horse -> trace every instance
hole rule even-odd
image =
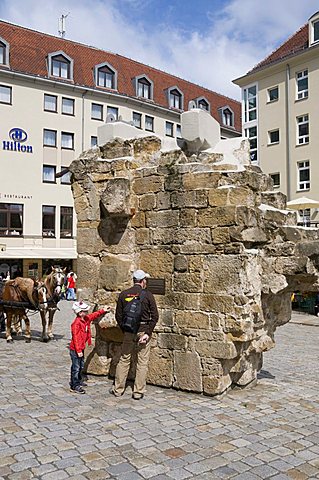
[[[30,278],[17,277],[16,279],[6,281],[3,286],[1,295],[2,301],[0,308],[6,315],[6,339],[8,343],[12,343],[11,328],[12,324],[18,325],[18,333],[22,332],[21,324],[23,319],[26,326],[25,336],[27,344],[31,342],[31,338],[30,321],[26,313],[26,310],[38,310],[40,311],[47,308],[47,301],[46,294],[47,290],[43,283],[34,280]]]
[[[42,323],[43,330],[42,334],[42,338],[44,342],[48,342],[49,340],[54,338],[53,331],[53,321],[54,315],[58,307],[57,305],[60,299],[61,292],[64,281],[66,269],[63,269],[59,267],[52,267],[52,271],[50,273],[43,281],[44,285],[47,290],[47,305],[45,309],[41,309],[40,312]]]

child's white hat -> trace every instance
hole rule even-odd
[[[72,307],[73,310],[76,314],[82,311],[88,311],[90,307],[90,306],[82,301],[78,301],[80,302],[75,302]]]

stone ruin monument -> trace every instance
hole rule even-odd
[[[102,125],[99,132],[99,147],[85,152],[71,164],[72,186],[78,223],[78,285],[83,299],[92,303],[115,305],[119,291],[131,285],[133,270],[141,268],[165,285],[165,294],[156,296],[161,318],[153,334],[148,382],[155,385],[214,395],[221,394],[231,387],[245,387],[256,381],[258,371],[261,367],[263,353],[273,347],[275,329],[291,319],[291,292],[296,291],[310,291],[318,289],[319,244],[318,230],[296,227],[296,214],[286,210],[286,196],[273,190],[271,178],[257,167],[250,164],[248,139],[221,140],[218,123],[204,111],[195,109],[182,114],[182,133],[184,140],[182,150],[172,138],[169,143],[153,135],[146,135],[132,126],[120,121]],[[111,312],[106,319],[107,329],[95,325],[95,341],[89,352],[86,367],[88,373],[114,375],[122,337]]]

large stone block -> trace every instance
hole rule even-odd
[[[181,335],[170,333],[159,333],[157,339],[158,347],[163,349],[174,350],[184,350],[186,347],[187,342],[185,337]]]
[[[175,380],[173,384],[174,387],[182,390],[198,392],[202,392],[202,380],[200,358],[198,354],[194,352],[174,352],[174,374]]]
[[[157,227],[155,228],[162,227],[174,227],[178,225],[179,219],[179,213],[176,211],[154,211],[152,212],[147,212],[146,215],[146,226],[149,227]]]
[[[149,250],[142,250],[140,256],[140,266],[143,270],[147,272],[153,277],[158,277],[162,278],[165,277],[173,272],[174,264],[174,258],[171,252],[165,250],[155,249],[153,248]]]
[[[231,385],[232,383],[231,376],[229,374],[222,376],[218,377],[214,376],[207,376],[203,377],[203,390],[204,394],[213,396],[221,394],[227,390]]]
[[[185,292],[190,292],[197,293],[203,291],[203,282],[200,273],[175,273],[173,280],[173,287],[174,291]]]
[[[130,216],[132,206],[131,201],[130,180],[125,178],[115,178],[107,181],[106,186],[100,197],[102,207],[108,215],[125,216]]]
[[[156,193],[164,190],[164,181],[163,177],[154,175],[155,176],[150,176],[141,178],[137,178],[133,180],[132,184],[132,188],[134,192],[138,195],[141,195],[146,194],[152,192]]]
[[[196,351],[201,357],[223,359],[229,359],[236,358],[238,355],[237,351],[233,343],[225,341],[220,341],[202,340],[196,342],[195,347]]]
[[[77,283],[77,288],[96,289],[98,282],[99,275],[99,271],[101,263],[99,257],[94,257],[90,255],[82,255],[81,260],[78,264],[77,270],[77,274],[80,280]],[[87,273],[90,272],[90,274]]]
[[[131,276],[130,274],[132,265],[131,260],[123,259],[117,256],[112,256],[108,255],[102,258],[100,269],[99,284],[99,288],[103,288],[106,290],[122,289],[127,283]]]
[[[199,301],[200,305],[200,309],[205,311],[212,312],[228,313],[230,314],[234,313],[234,309],[235,305],[233,296],[229,295],[204,294],[201,294]]]
[[[185,208],[189,207],[202,208],[207,206],[207,191],[203,190],[194,190],[196,191],[184,192],[175,192],[171,194],[171,202],[173,208]]]
[[[147,377],[147,382],[156,385],[167,387],[171,387],[173,383],[173,361],[171,352],[164,352],[157,348],[151,348],[149,364],[148,372]]]
[[[209,330],[209,315],[201,312],[195,311],[177,311],[175,317],[175,321],[178,326],[182,329],[200,329]]]

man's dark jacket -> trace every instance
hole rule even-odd
[[[140,326],[138,332],[144,332],[150,336],[159,318],[158,311],[154,297],[152,293],[146,289],[144,292],[144,296],[142,299],[141,319]],[[134,284],[132,287],[120,293],[117,303],[116,311],[115,316],[117,323],[121,329],[124,308],[127,304],[126,298],[130,298],[136,295],[140,295],[143,290],[141,284]]]

